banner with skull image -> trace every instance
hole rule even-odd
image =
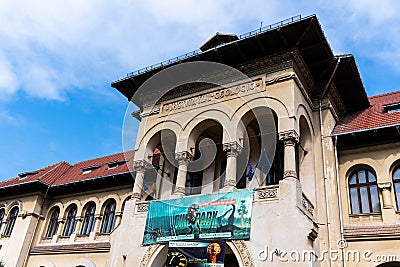
[[[169,242],[169,246],[168,251],[165,267],[206,267],[210,266],[217,267],[224,267],[225,250],[226,244],[224,241],[215,242],[211,241],[206,242]]]

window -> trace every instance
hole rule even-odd
[[[114,229],[115,221],[115,216],[116,204],[115,200],[110,200],[106,205],[104,212],[104,214],[101,229],[101,233],[109,233]]]
[[[95,203],[92,202],[87,206],[85,214],[84,219],[81,230],[81,235],[88,236],[93,230],[95,223],[95,210],[96,208]]]
[[[86,174],[90,173],[94,170],[98,169],[100,166],[92,166],[88,167],[82,168],[82,174]]]
[[[5,214],[5,209],[3,208],[4,209],[0,209],[0,230],[2,227],[3,221]]]
[[[397,210],[400,211],[400,167],[397,167],[393,173],[393,181],[394,187],[397,206]]]
[[[391,113],[400,112],[400,103],[392,103],[394,104],[385,105],[384,107],[384,111],[388,113]]]
[[[195,172],[188,172],[187,175],[185,187],[185,191],[186,195],[190,195],[199,194],[201,193],[202,180],[203,176],[203,171],[199,171]]]
[[[353,172],[349,179],[350,200],[351,204],[351,210],[352,214],[361,214],[376,213],[380,212],[380,207],[378,191],[377,182],[375,175],[371,171],[364,169]]]
[[[19,212],[19,208],[17,207],[13,207],[10,212],[7,222],[6,228],[4,232],[4,236],[10,236],[13,230],[14,225]]]
[[[75,204],[73,204],[69,209],[66,220],[63,233],[63,236],[67,237],[71,235],[74,231],[76,226],[76,221],[75,217],[77,212],[77,208]]]
[[[45,237],[48,238],[52,238],[52,236],[56,234],[59,226],[58,217],[59,217],[60,209],[57,207],[56,207],[51,214],[51,216],[49,222],[48,228]]]

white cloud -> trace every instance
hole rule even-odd
[[[63,100],[70,90],[77,88],[83,89],[107,86],[114,79],[120,78],[122,73],[198,48],[205,40],[217,31],[235,33],[239,34],[257,28],[262,20],[265,25],[298,14],[306,15],[316,13],[336,53],[356,53],[396,69],[400,60],[400,53],[396,52],[400,46],[399,18],[400,2],[395,0],[387,0],[375,1],[371,0],[303,1],[276,0],[272,1],[254,0],[243,1],[225,0],[217,1],[207,0],[201,1],[187,0],[111,1],[69,1],[51,0],[27,1],[0,1],[0,39],[5,41],[0,42],[0,99],[9,98],[19,90],[33,97]]]

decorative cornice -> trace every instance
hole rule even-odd
[[[190,152],[186,151],[182,151],[182,152],[175,153],[175,158],[177,161],[179,165],[183,165],[187,166],[189,163],[193,158],[193,157]]]
[[[134,169],[136,172],[140,172],[144,173],[147,170],[153,168],[152,164],[145,160],[137,160],[139,161],[134,161]]]
[[[297,143],[299,142],[299,136],[295,130],[291,130],[287,131],[279,133],[279,140],[283,142],[284,144],[284,146],[293,146]]]
[[[227,157],[236,157],[241,153],[242,149],[242,148],[238,142],[234,141],[235,142],[225,143],[223,145],[223,150],[224,152],[225,150]]]

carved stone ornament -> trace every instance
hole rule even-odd
[[[255,267],[251,254],[246,244],[243,240],[232,240],[233,245],[235,246],[238,251],[240,255],[243,266],[250,267]]]
[[[299,136],[295,130],[291,130],[287,131],[279,133],[279,140],[281,140],[284,144],[284,146],[293,146],[297,143],[299,142]]]
[[[285,172],[284,170],[283,177],[284,178],[292,177],[297,179],[297,175],[296,171],[292,170],[286,170]]]
[[[235,179],[226,179],[224,185],[224,187],[235,187],[237,183]]]
[[[174,194],[180,194],[184,195],[186,192],[184,187],[176,186],[174,192]]]
[[[234,141],[235,142],[225,143],[223,145],[223,151],[226,151],[227,155],[227,157],[237,157],[240,153],[242,151],[242,147],[240,146],[238,142]]]
[[[148,208],[149,204],[148,202],[144,202],[140,203],[137,203],[137,212],[140,213],[148,212]]]
[[[141,199],[142,196],[141,193],[133,192],[135,193],[133,193],[131,198],[134,199]]]
[[[261,199],[274,199],[278,198],[278,188],[268,188],[264,189],[258,190],[258,198]]]
[[[305,209],[309,212],[310,212],[311,215],[314,216],[314,206],[310,203],[308,199],[306,199],[303,195],[302,200],[302,204]]]
[[[175,154],[175,158],[177,161],[179,165],[186,165],[186,167],[189,163],[193,158],[193,157],[190,152],[186,151],[182,151],[184,152],[179,152]]]
[[[137,160],[139,161],[134,161],[134,170],[137,172],[144,172],[149,169],[153,168],[152,164],[145,160]]]
[[[149,262],[152,256],[158,249],[161,245],[160,244],[156,244],[154,245],[150,245],[144,255],[140,263],[139,267],[145,267],[149,266],[150,262]]]

